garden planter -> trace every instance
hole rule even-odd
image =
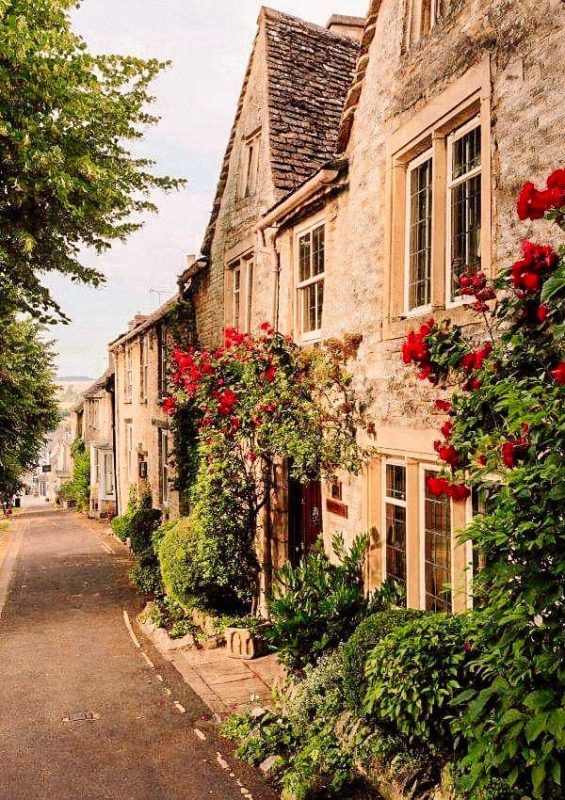
[[[266,652],[266,644],[261,634],[261,629],[264,629],[268,623],[260,625],[258,630],[252,631],[248,628],[244,627],[230,627],[226,629],[226,644],[227,652],[230,657],[245,660],[251,660],[265,654]]]

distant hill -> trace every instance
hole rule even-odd
[[[92,383],[95,379],[85,376],[60,376],[55,379],[56,383],[67,383],[71,382],[82,383]]]

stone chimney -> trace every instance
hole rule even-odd
[[[326,25],[326,29],[340,35],[349,37],[360,42],[363,38],[364,30],[366,22],[366,18],[362,17],[349,16],[345,15],[333,14]]]
[[[128,324],[128,332],[130,332],[136,328],[148,319],[147,315],[145,315],[138,313],[134,317]]]

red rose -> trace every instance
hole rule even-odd
[[[549,314],[549,308],[546,304],[542,304],[537,307],[536,312],[537,319],[540,323],[544,323],[547,318]]]
[[[463,650],[468,653],[472,652],[473,648],[473,646],[471,643],[467,642],[466,641],[463,645]]]
[[[452,410],[452,406],[451,402],[440,398],[435,400],[435,406],[436,410],[447,413],[450,413]]]
[[[263,375],[264,379],[268,382],[272,382],[276,375],[277,369],[274,364],[270,364],[265,371]]]
[[[248,454],[248,458],[251,463],[253,463],[255,462],[257,458],[257,454],[253,451],[251,449]]]
[[[264,403],[259,406],[259,410],[266,413],[271,413],[275,411],[277,407],[275,403],[273,402],[267,402],[269,403]]]
[[[486,466],[487,464],[487,458],[484,454],[480,454],[477,459],[478,463],[482,466]]]
[[[265,321],[260,324],[260,329],[266,333],[266,334],[271,335],[274,333],[274,328],[269,322]]]
[[[223,416],[229,416],[231,413],[238,400],[237,395],[230,389],[226,389],[218,395],[218,411]]]
[[[470,489],[466,485],[462,484],[452,484],[449,488],[448,495],[456,502],[461,502],[467,500],[471,494]]]
[[[450,488],[450,484],[448,480],[442,477],[431,477],[431,476],[427,478],[426,483],[427,487],[431,494],[435,496],[448,495]]]
[[[549,194],[545,192],[541,192],[536,189],[533,183],[529,182],[524,184],[517,201],[517,212],[520,220],[527,220],[525,219],[535,220],[543,218],[551,203],[551,198]]]
[[[162,408],[165,413],[172,416],[177,412],[177,404],[175,396],[169,396],[164,399],[162,404]]]
[[[516,462],[513,442],[505,442],[502,446],[502,460],[505,465],[510,468],[514,467]]]
[[[434,447],[440,459],[455,469],[460,464],[460,457],[454,446],[450,444],[443,444],[439,441],[435,441]]]
[[[556,169],[547,179],[546,184],[551,197],[551,203],[553,208],[560,209],[565,205],[565,169]]]
[[[555,382],[560,385],[565,385],[565,361],[560,361],[554,368],[550,370],[550,373]]]
[[[450,421],[446,421],[441,427],[441,432],[443,436],[447,439],[451,437],[453,430],[453,423]]]

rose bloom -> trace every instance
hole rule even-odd
[[[560,361],[554,368],[550,370],[550,373],[555,382],[560,385],[565,385],[565,361]]]

